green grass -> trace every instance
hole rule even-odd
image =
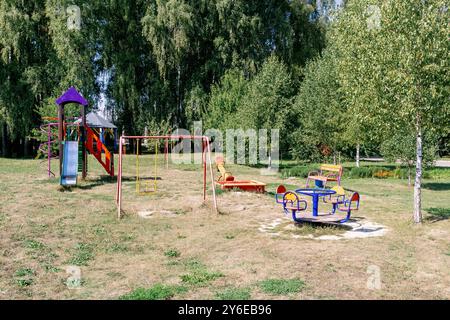
[[[15,274],[16,278],[16,282],[19,287],[27,287],[33,284],[34,282],[35,271],[33,269],[29,268],[21,268],[17,270],[16,270]]]
[[[24,241],[24,246],[27,248],[36,250],[40,250],[45,248],[45,245],[39,241],[33,240],[28,239]]]
[[[111,245],[106,249],[106,252],[111,253],[121,253],[130,251],[130,249],[128,245],[121,243],[115,243]]]
[[[191,272],[181,275],[180,278],[182,282],[190,285],[199,287],[206,286],[210,282],[224,276],[221,272],[212,272],[208,270],[201,262],[195,259],[190,259],[184,263],[185,267]]]
[[[427,218],[427,219],[434,220],[442,220],[449,219],[450,217],[450,208],[429,208],[425,210],[427,211],[429,215]]]
[[[265,279],[267,280],[260,281],[258,285],[261,291],[268,294],[275,295],[286,295],[300,292],[304,289],[305,285],[304,281],[297,279]]]
[[[118,298],[121,300],[167,300],[173,297],[177,294],[181,294],[186,292],[189,290],[183,286],[176,286],[160,284],[156,284],[149,288],[138,288],[127,294],[123,295]]]
[[[224,276],[222,273],[218,272],[212,272],[205,270],[196,270],[188,274],[185,274],[180,276],[182,282],[195,286],[204,286],[210,282]]]
[[[75,246],[75,250],[72,256],[69,260],[68,263],[73,265],[80,266],[87,266],[90,260],[94,259],[93,249],[92,245],[91,245],[84,243],[79,243]]]
[[[216,299],[221,300],[249,300],[251,297],[251,292],[249,288],[241,288],[229,287],[215,293],[215,295]]]
[[[165,250],[164,255],[170,258],[176,258],[180,256],[181,255],[180,252],[175,249],[170,249],[166,251]]]

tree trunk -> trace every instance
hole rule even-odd
[[[356,167],[360,167],[360,144],[358,143],[356,147]]]
[[[28,153],[29,145],[29,139],[26,137],[24,137],[23,143],[24,141],[23,149],[24,147],[23,151],[23,155],[25,158],[29,156],[29,151]]]
[[[420,120],[418,116],[416,127],[416,172],[414,188],[414,223],[422,223],[421,200],[421,189],[422,167],[422,157],[423,159],[422,150],[422,130]]]
[[[3,123],[2,128],[2,156],[7,157],[8,155],[8,144],[7,146],[8,139],[7,134],[8,136],[7,128],[7,124],[5,123]]]
[[[411,184],[411,164],[408,164],[408,185],[410,188]]]

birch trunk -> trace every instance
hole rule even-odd
[[[414,223],[422,223],[421,200],[421,190],[422,168],[422,157],[423,159],[422,150],[422,130],[420,120],[418,117],[416,127],[416,171],[414,189]]]
[[[360,144],[358,143],[356,147],[356,167],[360,167]]]

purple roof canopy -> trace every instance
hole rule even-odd
[[[68,103],[77,103],[81,105],[86,106],[88,105],[88,101],[72,86],[63,94],[56,100],[56,104],[60,105],[64,105]]]

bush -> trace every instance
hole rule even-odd
[[[394,169],[389,167],[377,166],[364,166],[362,167],[348,167],[344,168],[344,177],[349,179],[370,178],[375,178],[382,179],[389,178],[408,179],[408,167],[398,167]],[[304,165],[283,169],[281,171],[281,177],[286,178],[290,177],[307,178],[310,171],[318,171],[320,164],[314,165]],[[445,176],[444,170],[428,169],[430,170],[423,170],[422,177],[427,179]],[[415,168],[411,168],[411,179],[414,179],[415,175]]]
[[[281,174],[282,178],[295,177],[303,178],[307,178],[309,173],[312,171],[316,171],[318,170],[318,166],[297,166],[287,169],[285,169],[281,170]]]
[[[344,175],[345,175],[349,178],[372,178],[374,173],[373,172],[373,167],[354,167],[346,171],[345,169],[344,171]]]

